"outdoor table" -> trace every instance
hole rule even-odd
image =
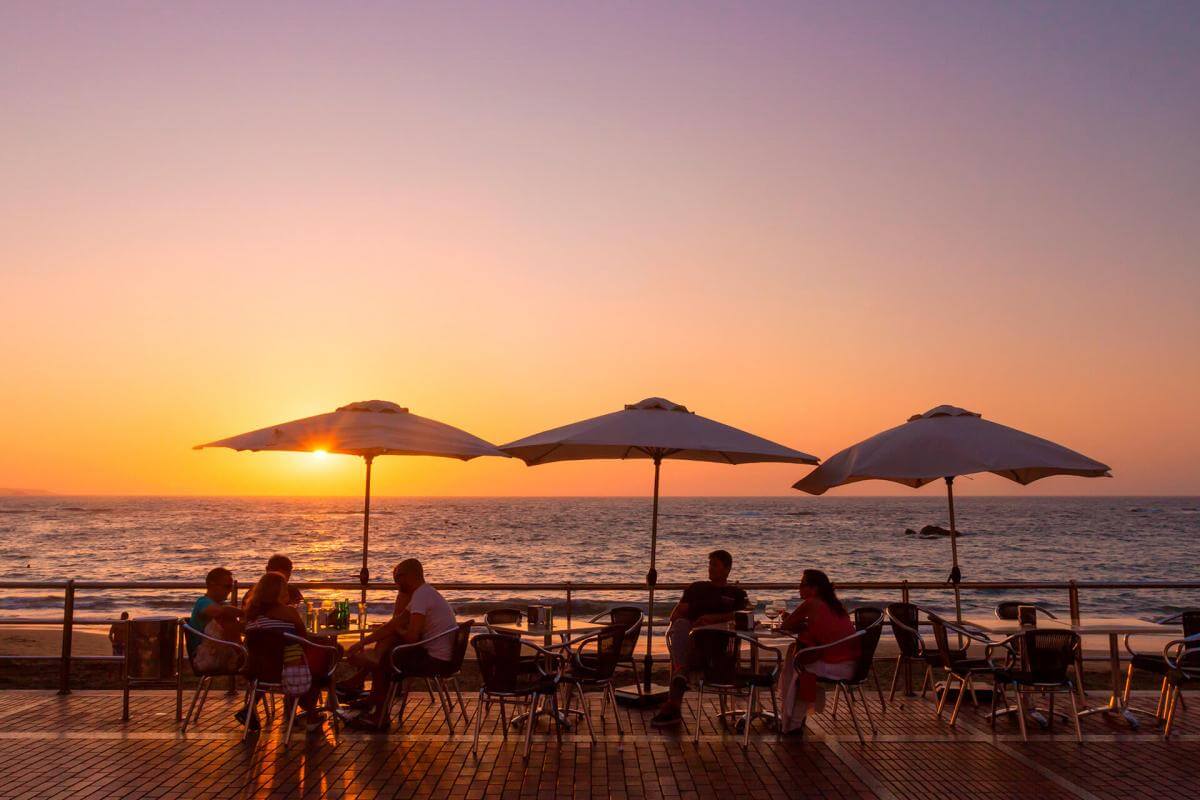
[[[1073,631],[1080,635],[1104,635],[1108,637],[1111,684],[1111,696],[1106,704],[1082,709],[1079,713],[1083,716],[1099,713],[1120,714],[1130,726],[1135,728],[1140,724],[1133,710],[1124,705],[1119,636],[1129,634],[1156,635],[1172,635],[1181,634],[1182,628],[1180,624],[1166,625],[1128,617],[1090,616],[1079,620],[1038,618],[1038,627],[1045,629],[1065,629]],[[1010,635],[1023,630],[1018,621],[979,617],[964,620],[965,624],[988,633]],[[1082,675],[1079,682],[1082,694]]]

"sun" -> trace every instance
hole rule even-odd
[[[312,451],[312,455],[319,459],[323,459],[324,457],[328,455],[327,451],[323,449],[317,449]]]

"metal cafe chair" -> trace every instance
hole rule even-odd
[[[997,696],[1003,696],[1006,708],[1008,703],[1004,688],[1011,685],[1016,696],[1018,721],[1023,741],[1027,741],[1025,696],[1029,694],[1048,695],[1049,703],[1048,713],[1049,725],[1053,727],[1054,713],[1054,694],[1066,693],[1071,701],[1072,715],[1077,741],[1083,742],[1074,683],[1068,675],[1068,670],[1076,664],[1080,648],[1080,636],[1073,631],[1057,629],[1029,629],[1013,635],[996,646],[1019,644],[1021,668],[998,668],[993,671],[994,681],[992,705],[995,710]],[[994,728],[995,716],[993,712],[991,724]]]
[[[244,707],[247,711],[243,728],[243,741],[248,734],[255,707],[261,699],[266,705],[266,714],[269,721],[274,717],[273,704],[265,701],[282,694],[285,699],[285,722],[284,743],[285,747],[290,740],[299,698],[287,695],[282,682],[284,647],[290,643],[297,644],[307,652],[315,651],[328,660],[327,670],[323,674],[313,676],[314,686],[326,692],[326,706],[333,712],[337,711],[337,700],[332,677],[340,658],[340,651],[336,646],[322,644],[280,629],[248,630],[245,635],[245,646],[247,653],[245,676],[248,682]],[[332,713],[335,729],[337,725],[337,714]]]
[[[642,683],[639,677],[635,654],[644,620],[644,615],[640,608],[633,606],[619,606],[596,615],[588,621],[592,623],[605,623],[626,626],[625,635],[622,640],[620,657],[618,661],[618,667],[627,666],[632,672],[634,684],[639,695],[643,692]]]
[[[469,715],[464,704],[458,682],[467,649],[471,631],[476,621],[472,619],[461,623],[441,633],[417,642],[398,645],[393,648],[388,656],[393,675],[384,706],[388,710],[383,719],[388,717],[397,694],[401,694],[401,706],[398,717],[402,720],[408,694],[403,684],[405,679],[414,678],[425,679],[436,691],[450,734],[454,732],[452,713],[454,703],[449,692],[453,689],[465,725],[469,723]],[[406,652],[418,648],[425,648],[428,644],[453,636],[451,659],[444,665],[428,671],[418,671],[401,667],[398,658]]]
[[[515,634],[499,632],[493,629],[493,625],[512,625],[519,624],[526,616],[525,612],[517,608],[500,608],[487,611],[484,616],[484,624],[489,633],[504,635],[514,636]]]
[[[865,627],[858,628],[855,633],[834,642],[803,648],[796,651],[795,655],[797,672],[803,670],[803,665],[814,655],[828,649],[857,639],[859,643],[859,655],[855,662],[855,668],[851,677],[844,679],[827,678],[817,675],[818,682],[835,685],[835,702],[831,717],[836,718],[838,700],[843,693],[846,697],[847,704],[853,725],[861,744],[866,744],[855,711],[854,689],[857,689],[873,735],[877,733],[866,697],[862,688],[872,671],[874,657],[882,631],[883,613],[878,609],[872,609],[879,612],[873,621],[866,623]]]
[[[997,619],[1009,621],[1014,621],[1019,619],[1019,609],[1023,606],[1035,608],[1038,614],[1042,614],[1052,619],[1058,619],[1056,615],[1046,607],[1036,603],[1019,601],[1002,601],[995,606],[994,613]]]
[[[974,684],[977,676],[995,676],[995,671],[1009,665],[997,666],[990,658],[993,649],[1003,649],[1008,653],[1012,652],[1007,646],[947,621],[935,614],[929,615],[941,667],[945,672],[942,690],[936,708],[936,716],[940,719],[954,681],[958,682],[957,696],[949,721],[950,726],[955,726],[964,696],[970,691],[973,704],[978,705]],[[984,658],[970,658],[965,654],[971,642],[977,642],[985,646]],[[949,642],[949,631],[956,633],[960,640],[968,640],[967,648],[951,648]]]
[[[1171,641],[1163,648],[1163,658],[1169,667],[1168,678],[1168,691],[1165,703],[1165,722],[1163,734],[1164,740],[1169,738],[1175,719],[1176,707],[1182,700],[1182,690],[1186,684],[1200,681],[1200,632],[1187,637]]]
[[[877,647],[879,635],[883,632],[881,628],[884,615],[884,611],[878,607],[864,606],[851,610],[850,615],[856,630],[863,631],[873,628],[878,624],[880,630],[875,635]],[[877,672],[874,668],[873,655],[874,657],[874,647],[872,653],[872,659],[867,667],[873,680],[881,705],[881,712],[886,712],[886,705]],[[839,692],[835,697],[835,703],[834,708],[836,713],[838,699],[841,697]]]
[[[227,650],[235,659],[234,664],[224,669],[210,670],[203,670],[196,666],[195,653],[188,649],[187,655],[192,671],[199,679],[189,707],[181,726],[181,733],[186,733],[190,724],[198,724],[202,711],[213,681],[220,677],[235,677],[242,674],[247,662],[248,654],[246,648],[239,643],[210,636],[190,626],[187,622],[182,622],[182,630],[185,636],[190,635],[221,649]]]
[[[937,650],[928,648],[919,630],[920,616],[924,612],[928,617],[930,612],[914,604],[904,602],[888,604],[886,611],[899,652],[894,670],[888,700],[894,700],[898,680],[902,670],[911,664],[919,664],[925,667],[920,688],[920,695],[923,699],[927,691],[933,687],[933,669],[941,665],[941,655]],[[955,652],[957,658],[965,658],[967,648],[962,648]]]
[[[535,726],[540,704],[544,701],[550,705],[550,715],[554,721],[558,738],[561,744],[561,718],[558,713],[557,692],[562,655],[524,640],[507,635],[490,633],[477,636],[470,642],[475,651],[481,678],[481,687],[479,691],[479,707],[476,713],[472,752],[478,755],[478,744],[482,723],[490,711],[491,703],[498,702],[500,706],[501,732],[505,740],[508,735],[508,721],[505,714],[507,702],[528,703],[530,711],[526,721],[525,744],[523,757],[527,762],[532,748],[532,731]],[[536,668],[531,672],[523,667],[529,656]]]
[[[623,735],[613,684],[614,675],[624,652],[624,642],[628,631],[622,624],[607,626],[599,631],[549,649],[562,649],[567,660],[566,666],[559,677],[559,684],[567,686],[567,694],[563,709],[563,714],[575,714],[583,717],[593,744],[596,740],[585,692],[590,690],[603,692],[600,713],[602,722],[609,701],[613,705],[618,735]],[[580,710],[571,709],[572,693],[579,698]]]
[[[763,644],[742,632],[716,629],[701,629],[690,631],[692,648],[698,659],[700,676],[698,690],[696,720],[693,742],[698,744],[704,711],[704,696],[706,691],[714,691],[718,695],[721,705],[720,719],[724,723],[727,716],[742,716],[742,749],[748,748],[751,723],[758,706],[760,691],[768,690],[775,718],[779,720],[777,685],[783,656],[779,649]],[[725,710],[727,700],[745,695],[747,699],[744,714]],[[742,666],[741,644],[744,640],[751,646],[750,661],[753,666],[749,670]],[[763,651],[774,655],[764,666],[761,656]]]
[[[182,673],[184,650],[181,627],[184,620],[172,617],[149,617],[122,620],[125,630],[125,650],[121,665],[121,677],[123,701],[122,721],[130,719],[130,694],[133,689],[144,688],[169,687],[176,691],[176,722],[182,721],[182,700],[183,696]]]
[[[1170,668],[1162,652],[1141,653],[1134,650],[1131,646],[1132,633],[1124,637],[1124,645],[1130,657],[1124,689],[1124,706],[1128,705],[1135,670],[1140,670],[1161,678],[1159,697],[1154,713],[1155,719],[1161,723],[1165,721],[1168,696]],[[1180,623],[1183,629],[1184,639],[1190,639],[1200,634],[1200,609],[1190,609],[1156,620],[1160,624]],[[1191,652],[1199,646],[1186,646],[1186,656],[1189,660],[1197,655]]]

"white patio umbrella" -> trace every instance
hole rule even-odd
[[[193,448],[225,447],[240,451],[320,451],[363,457],[366,467],[363,521],[363,547],[360,580],[365,587],[369,579],[368,562],[372,462],[377,455],[439,456],[467,460],[480,456],[509,456],[489,443],[455,427],[410,413],[408,409],[387,401],[375,400],[348,404],[332,412],[292,421],[200,445]]]
[[[654,465],[653,497],[649,571],[646,578],[649,596],[649,619],[654,620],[654,591],[657,579],[656,562],[660,467],[663,460],[668,458],[734,464],[769,462],[817,464],[818,458],[695,414],[683,406],[662,398],[649,398],[618,411],[549,430],[503,445],[500,449],[523,460],[529,466],[559,461],[601,459],[650,459]],[[647,625],[644,679],[645,694],[650,694],[653,626]]]
[[[947,486],[953,569],[949,578],[954,585],[956,613],[962,618],[958,584],[961,579],[957,553],[957,535],[953,498],[953,481],[956,476],[989,472],[1024,485],[1052,475],[1073,475],[1085,477],[1111,477],[1108,466],[1058,444],[982,418],[980,414],[952,406],[943,405],[912,417],[904,424],[880,433],[837,453],[795,484],[795,488],[818,496],[833,487],[868,479],[890,480],[916,488],[941,478]]]

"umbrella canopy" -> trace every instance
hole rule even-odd
[[[489,443],[455,427],[410,413],[408,409],[387,401],[375,400],[348,404],[332,412],[283,423],[201,445],[194,448],[225,447],[240,451],[322,451],[363,457],[366,464],[364,504],[363,553],[360,581],[365,585],[369,581],[368,562],[371,469],[373,458],[382,455],[434,456],[468,460],[480,456],[509,456]]]
[[[1087,477],[1111,477],[1108,466],[1060,445],[1018,430],[983,419],[980,414],[949,405],[943,405],[909,418],[906,423],[873,436],[836,454],[795,484],[794,488],[818,495],[833,487],[867,479],[884,479],[915,487],[943,478],[947,486],[952,556],[951,581],[954,585],[956,612],[961,619],[961,605],[958,584],[961,579],[957,555],[957,536],[953,499],[953,479],[957,476],[989,472],[1024,485],[1052,475],[1073,475]]]
[[[795,484],[793,488],[820,495],[830,488],[857,481],[872,479],[890,480],[914,487],[948,477],[990,472],[1024,485],[1052,475],[1074,475],[1087,477],[1110,476],[1108,466],[1053,442],[982,418],[980,414],[944,404],[910,418],[906,423],[878,434],[839,452]]]
[[[649,398],[618,411],[549,430],[504,445],[501,449],[531,466],[556,461],[593,459],[668,458],[736,464],[763,462],[817,464],[818,458],[690,412],[685,406],[660,398]]]
[[[654,588],[657,580],[656,553],[660,469],[662,460],[667,458],[733,464],[768,462],[818,464],[818,458],[690,412],[685,406],[653,396],[618,411],[549,430],[503,445],[500,449],[521,459],[530,466],[559,461],[594,459],[651,459],[654,465],[650,566],[647,576],[650,623],[654,613]],[[651,697],[651,681],[653,624],[647,626],[643,697]]]
[[[368,457],[383,455],[414,455],[447,457],[465,460],[486,455],[508,457],[493,445],[458,428],[410,413],[408,409],[387,401],[375,400],[348,404],[331,412],[276,425],[201,445],[194,448],[225,447],[241,451],[321,451]]]

